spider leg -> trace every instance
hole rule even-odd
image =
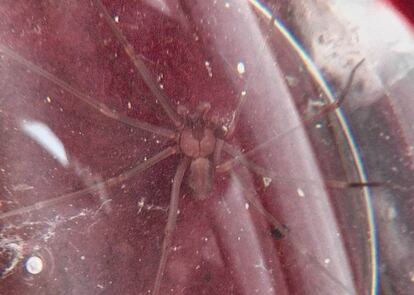
[[[273,179],[285,182],[302,183],[310,184],[311,185],[316,182],[311,179],[302,179],[289,177],[285,177],[275,174],[261,166],[247,159],[246,154],[248,153],[243,153],[237,148],[227,143],[225,143],[223,147],[223,151],[232,156],[233,158],[223,163],[216,166],[216,170],[221,173],[231,170],[238,162],[256,174],[265,177],[269,177]],[[349,188],[374,187],[383,186],[385,183],[377,182],[352,182],[337,180],[331,180],[327,179],[329,180],[325,180],[325,185],[330,188],[344,189]]]
[[[145,83],[160,103],[162,107],[168,116],[178,129],[183,126],[183,121],[180,115],[176,111],[173,107],[170,100],[155,81],[152,74],[147,67],[143,61],[135,52],[131,44],[127,40],[119,28],[118,28],[105,7],[100,0],[95,0],[95,2],[102,14],[106,22],[110,27],[112,31],[116,37],[123,47],[126,53],[140,74]]]
[[[146,161],[139,164],[133,168],[117,176],[108,179],[85,188],[78,191],[66,194],[30,205],[3,213],[0,213],[0,220],[30,212],[34,210],[38,210],[66,201],[71,200],[82,197],[86,194],[99,190],[104,185],[108,186],[108,187],[116,185],[128,179],[137,174],[142,172],[158,163],[159,162],[177,153],[177,147],[175,146],[173,147],[169,147],[154,156],[150,158]]]
[[[175,136],[175,132],[170,130],[137,120],[121,114],[86,94],[81,92],[62,80],[58,78],[49,72],[32,63],[26,59],[5,46],[0,44],[0,52],[3,52],[7,56],[16,62],[62,88],[63,89],[98,111],[107,117],[121,122],[127,125],[159,135],[165,137],[173,139]]]
[[[156,278],[152,294],[157,295],[159,294],[162,280],[165,269],[168,256],[169,248],[171,243],[172,237],[176,224],[180,190],[184,175],[190,163],[190,158],[184,157],[181,161],[178,166],[174,177],[172,186],[170,203],[169,207],[168,220],[165,229],[165,234],[164,239],[162,245],[162,249],[160,261],[158,267]]]
[[[289,242],[289,247],[301,255],[314,267],[318,269],[321,273],[325,275],[337,286],[342,289],[345,294],[354,294],[354,292],[348,287],[339,279],[335,277],[332,273],[326,269],[326,267],[319,262],[316,256],[312,255],[308,250],[301,246],[302,241],[296,238],[294,232],[289,232],[288,227],[281,223],[268,211],[264,207],[257,199],[257,193],[244,187],[243,189],[245,198],[266,220],[272,227],[272,236],[277,239],[288,238]]]
[[[313,116],[309,118],[304,120],[303,123],[304,125],[309,124],[316,121],[321,119],[322,118],[327,114],[336,109],[341,105],[347,96],[349,92],[351,86],[353,82],[354,77],[357,70],[362,64],[365,60],[366,59],[363,59],[357,63],[352,69],[348,77],[346,84],[337,100],[331,103],[326,105],[320,109],[318,113]]]
[[[268,146],[276,140],[280,140],[295,131],[300,129],[304,126],[315,122],[321,119],[336,109],[339,108],[345,99],[349,91],[353,81],[357,69],[361,66],[364,61],[364,58],[354,66],[350,73],[343,91],[342,93],[336,101],[326,105],[319,110],[319,112],[311,117],[302,120],[301,124],[293,127],[267,140],[250,150],[244,153],[245,157],[253,155],[258,151]],[[222,164],[224,166],[228,165],[229,166],[236,164],[234,163],[240,161],[241,157],[236,157]]]
[[[288,230],[287,226],[281,223],[271,214],[264,207],[257,199],[257,194],[251,191],[247,191],[245,195],[244,195],[247,200],[258,212],[264,216],[269,224],[271,224],[272,228],[272,234],[276,239],[280,239],[286,236],[289,230]]]
[[[243,79],[246,86],[243,92],[240,94],[238,102],[236,107],[234,111],[233,112],[233,117],[228,127],[228,131],[225,135],[225,139],[226,139],[230,138],[233,134],[236,128],[240,115],[243,106],[246,100],[248,91],[250,84],[254,77],[255,79],[257,75],[250,75],[247,79]],[[275,14],[276,13],[272,12],[271,17],[269,21],[269,25],[268,34],[269,34],[269,36],[273,29],[275,20]],[[266,38],[264,38],[265,40],[262,47],[261,48],[258,55],[256,55],[260,57],[263,56],[263,53],[267,47]],[[260,65],[260,62],[257,62],[257,65]],[[255,71],[255,73],[261,72],[259,71]]]
[[[221,161],[221,157],[223,149],[225,142],[223,139],[218,138],[216,142],[216,145],[213,156],[213,164],[216,165]]]

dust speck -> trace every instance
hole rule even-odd
[[[211,65],[209,61],[205,61],[205,66],[208,72],[209,77],[212,77],[213,76],[212,71]]]
[[[263,177],[263,183],[266,188],[271,184],[272,180],[270,177]]]
[[[292,76],[288,75],[285,76],[287,82],[290,87],[296,87],[299,83],[298,79]]]
[[[297,190],[298,196],[303,198],[304,196],[305,198],[305,193],[304,192],[301,188],[297,188]]]
[[[243,62],[239,62],[237,65],[237,70],[240,75],[244,74],[246,69],[245,70],[245,66]]]
[[[392,206],[388,208],[387,211],[387,217],[389,221],[390,219],[390,221],[396,218],[397,216],[397,212],[395,208],[395,207]]]

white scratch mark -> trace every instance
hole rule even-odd
[[[209,77],[212,77],[213,76],[212,71],[212,69],[209,61],[205,61],[205,65],[208,72]]]
[[[12,185],[12,190],[15,191],[26,191],[34,189],[34,187],[30,185],[26,184],[18,184],[16,185]]]

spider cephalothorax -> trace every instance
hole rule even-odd
[[[193,192],[196,199],[205,199],[211,191],[214,171],[213,160],[213,155],[216,151],[217,135],[218,126],[213,120],[209,118],[208,113],[210,109],[210,103],[201,103],[194,112],[190,114],[186,108],[182,107],[179,108],[178,112],[184,119],[183,126],[179,132],[178,143],[180,150],[183,154],[191,159],[189,178],[188,183]]]

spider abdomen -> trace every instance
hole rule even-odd
[[[213,174],[211,161],[208,158],[199,157],[192,160],[190,167],[190,174],[188,179],[188,183],[190,187],[193,191],[193,195],[195,199],[202,200],[207,198],[212,188],[212,180]]]

